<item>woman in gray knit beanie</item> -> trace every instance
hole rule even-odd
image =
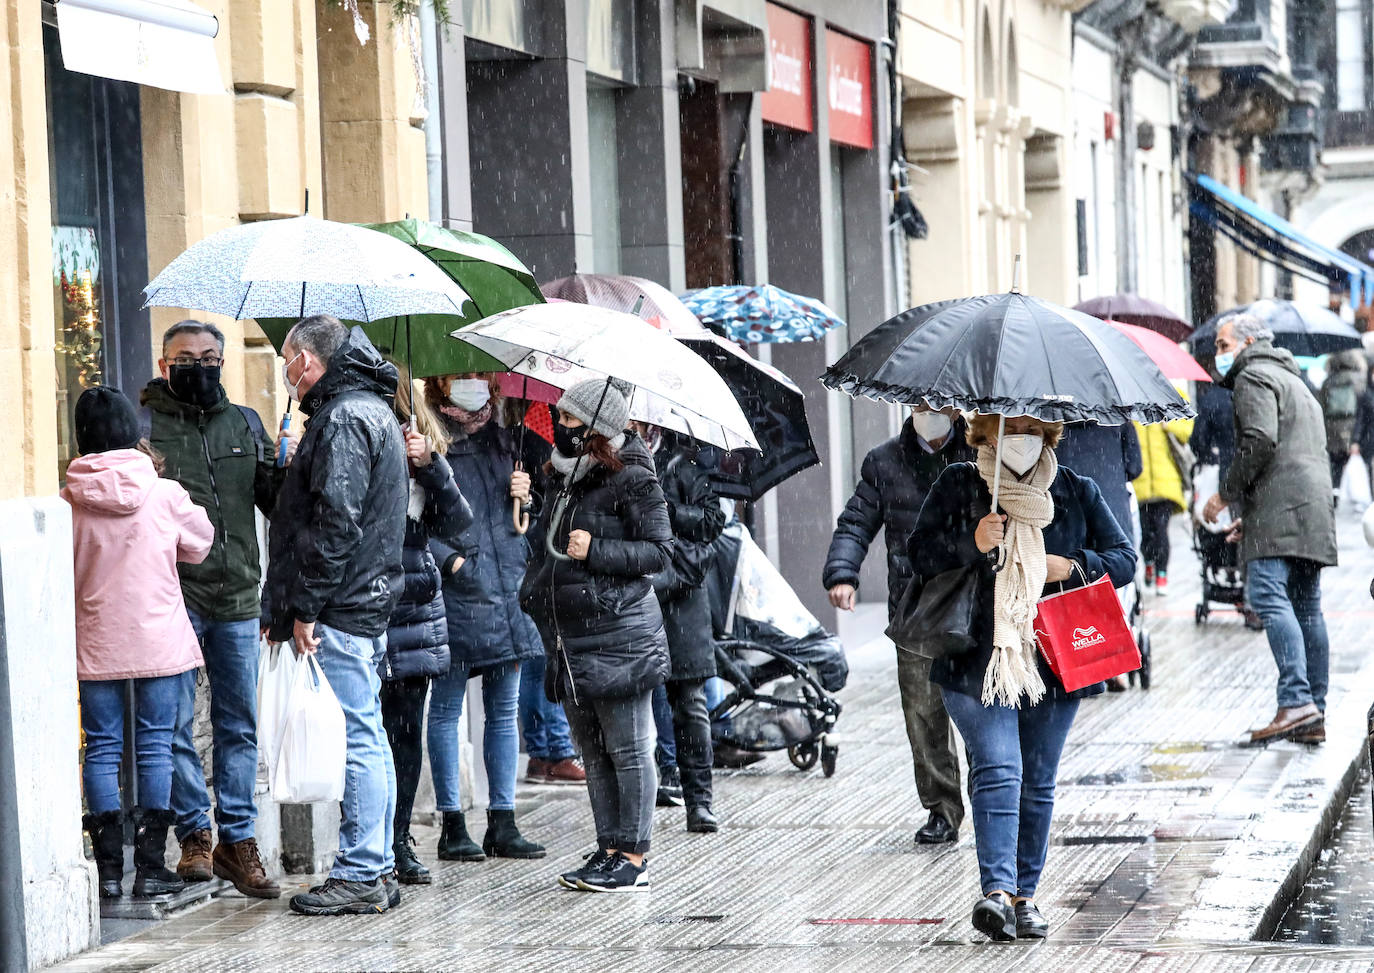
[[[540,515],[545,543],[536,545],[521,590],[521,605],[538,626],[547,651],[545,690],[550,700],[563,702],[572,734],[583,755],[598,844],[584,866],[559,875],[562,887],[592,892],[648,890],[647,860],[658,782],[653,757],[655,735],[651,699],[670,671],[663,617],[650,578],[669,565],[673,537],[652,457],[636,434],[624,431],[629,412],[625,395],[609,381],[591,380],[575,385],[560,398],[549,472],[550,491],[559,495]]]

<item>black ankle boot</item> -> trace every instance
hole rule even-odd
[[[396,878],[402,884],[431,884],[432,879],[431,873],[418,859],[413,848],[415,841],[408,831],[398,831],[394,845],[395,867]]]
[[[123,815],[121,811],[112,811],[99,814],[88,814],[83,816],[83,826],[90,835],[98,873],[100,893],[101,898],[119,898],[123,895],[122,882],[124,861],[123,850]]]
[[[441,860],[473,862],[484,861],[486,857],[481,847],[474,842],[466,830],[464,813],[460,812],[450,812],[444,811],[442,826],[438,847],[438,856]]]
[[[516,825],[513,810],[489,810],[487,814],[488,822],[488,829],[484,838],[483,850],[487,856],[501,858],[528,859],[544,858],[547,852],[543,846],[527,840],[520,833]]]
[[[136,829],[134,843],[134,859],[136,870],[133,895],[143,897],[176,894],[184,889],[184,883],[176,874],[165,867],[167,833],[175,818],[168,809],[135,809]]]

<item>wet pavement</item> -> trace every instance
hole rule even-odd
[[[1238,746],[1247,729],[1272,717],[1276,674],[1263,634],[1248,632],[1235,614],[1215,613],[1206,626],[1195,627],[1196,567],[1184,533],[1178,529],[1168,597],[1148,596],[1146,622],[1154,640],[1153,686],[1084,702],[1063,760],[1051,851],[1038,901],[1053,927],[1046,945],[994,946],[972,931],[967,916],[979,890],[969,824],[953,846],[917,848],[911,832],[926,819],[916,800],[896,689],[892,649],[881,637],[881,609],[866,608],[843,629],[853,669],[839,728],[844,737],[834,778],[797,771],[779,754],[750,769],[718,774],[716,804],[725,826],[717,836],[687,835],[681,808],[657,815],[649,894],[601,896],[560,891],[552,879],[587,851],[591,815],[577,788],[521,787],[519,816],[525,833],[549,846],[549,859],[533,862],[435,863],[433,828],[416,828],[421,857],[434,868],[435,885],[407,891],[400,910],[377,918],[307,919],[288,914],[284,902],[254,902],[231,895],[71,962],[63,970],[600,970],[673,971],[810,969],[975,971],[1084,969],[1162,973],[1185,971],[1374,970],[1374,949],[1268,940],[1344,808],[1364,744],[1364,714],[1374,693],[1374,660],[1366,667],[1367,633],[1374,621],[1368,586],[1374,563],[1353,517],[1341,517],[1343,568],[1325,573],[1334,670],[1326,746],[1281,743],[1257,750]],[[1362,812],[1367,846],[1344,859],[1353,870],[1369,862],[1369,811]],[[1350,832],[1358,832],[1361,812],[1352,809]]]

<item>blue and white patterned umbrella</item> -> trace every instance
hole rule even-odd
[[[362,322],[419,314],[461,314],[468,295],[437,266],[413,248],[387,234],[358,226],[306,216],[247,224],[219,231],[187,249],[167,266],[145,289],[146,306],[165,306],[209,311],[237,319],[266,318],[295,318],[327,313],[343,320]]]
[[[819,300],[790,293],[772,285],[750,286],[725,285],[692,291],[682,295],[682,300],[703,324],[724,337],[742,343],[819,341],[828,330],[844,326],[845,322]]]

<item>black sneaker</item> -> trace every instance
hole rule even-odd
[[[322,884],[313,888],[309,892],[297,894],[290,901],[290,908],[299,914],[314,916],[328,916],[352,914],[378,914],[386,912],[389,907],[388,891],[382,881],[358,882],[329,878]]]
[[[678,766],[672,766],[663,769],[660,776],[656,803],[658,807],[680,807],[684,803],[680,772]]]
[[[599,849],[583,857],[585,864],[581,868],[560,874],[558,878],[558,884],[562,887],[569,890],[581,891],[578,881],[583,877],[601,868],[613,857],[603,849]]]
[[[647,864],[636,866],[618,852],[601,867],[593,871],[589,871],[578,880],[578,887],[584,891],[597,892],[631,892],[648,891],[650,887],[647,871]]]

